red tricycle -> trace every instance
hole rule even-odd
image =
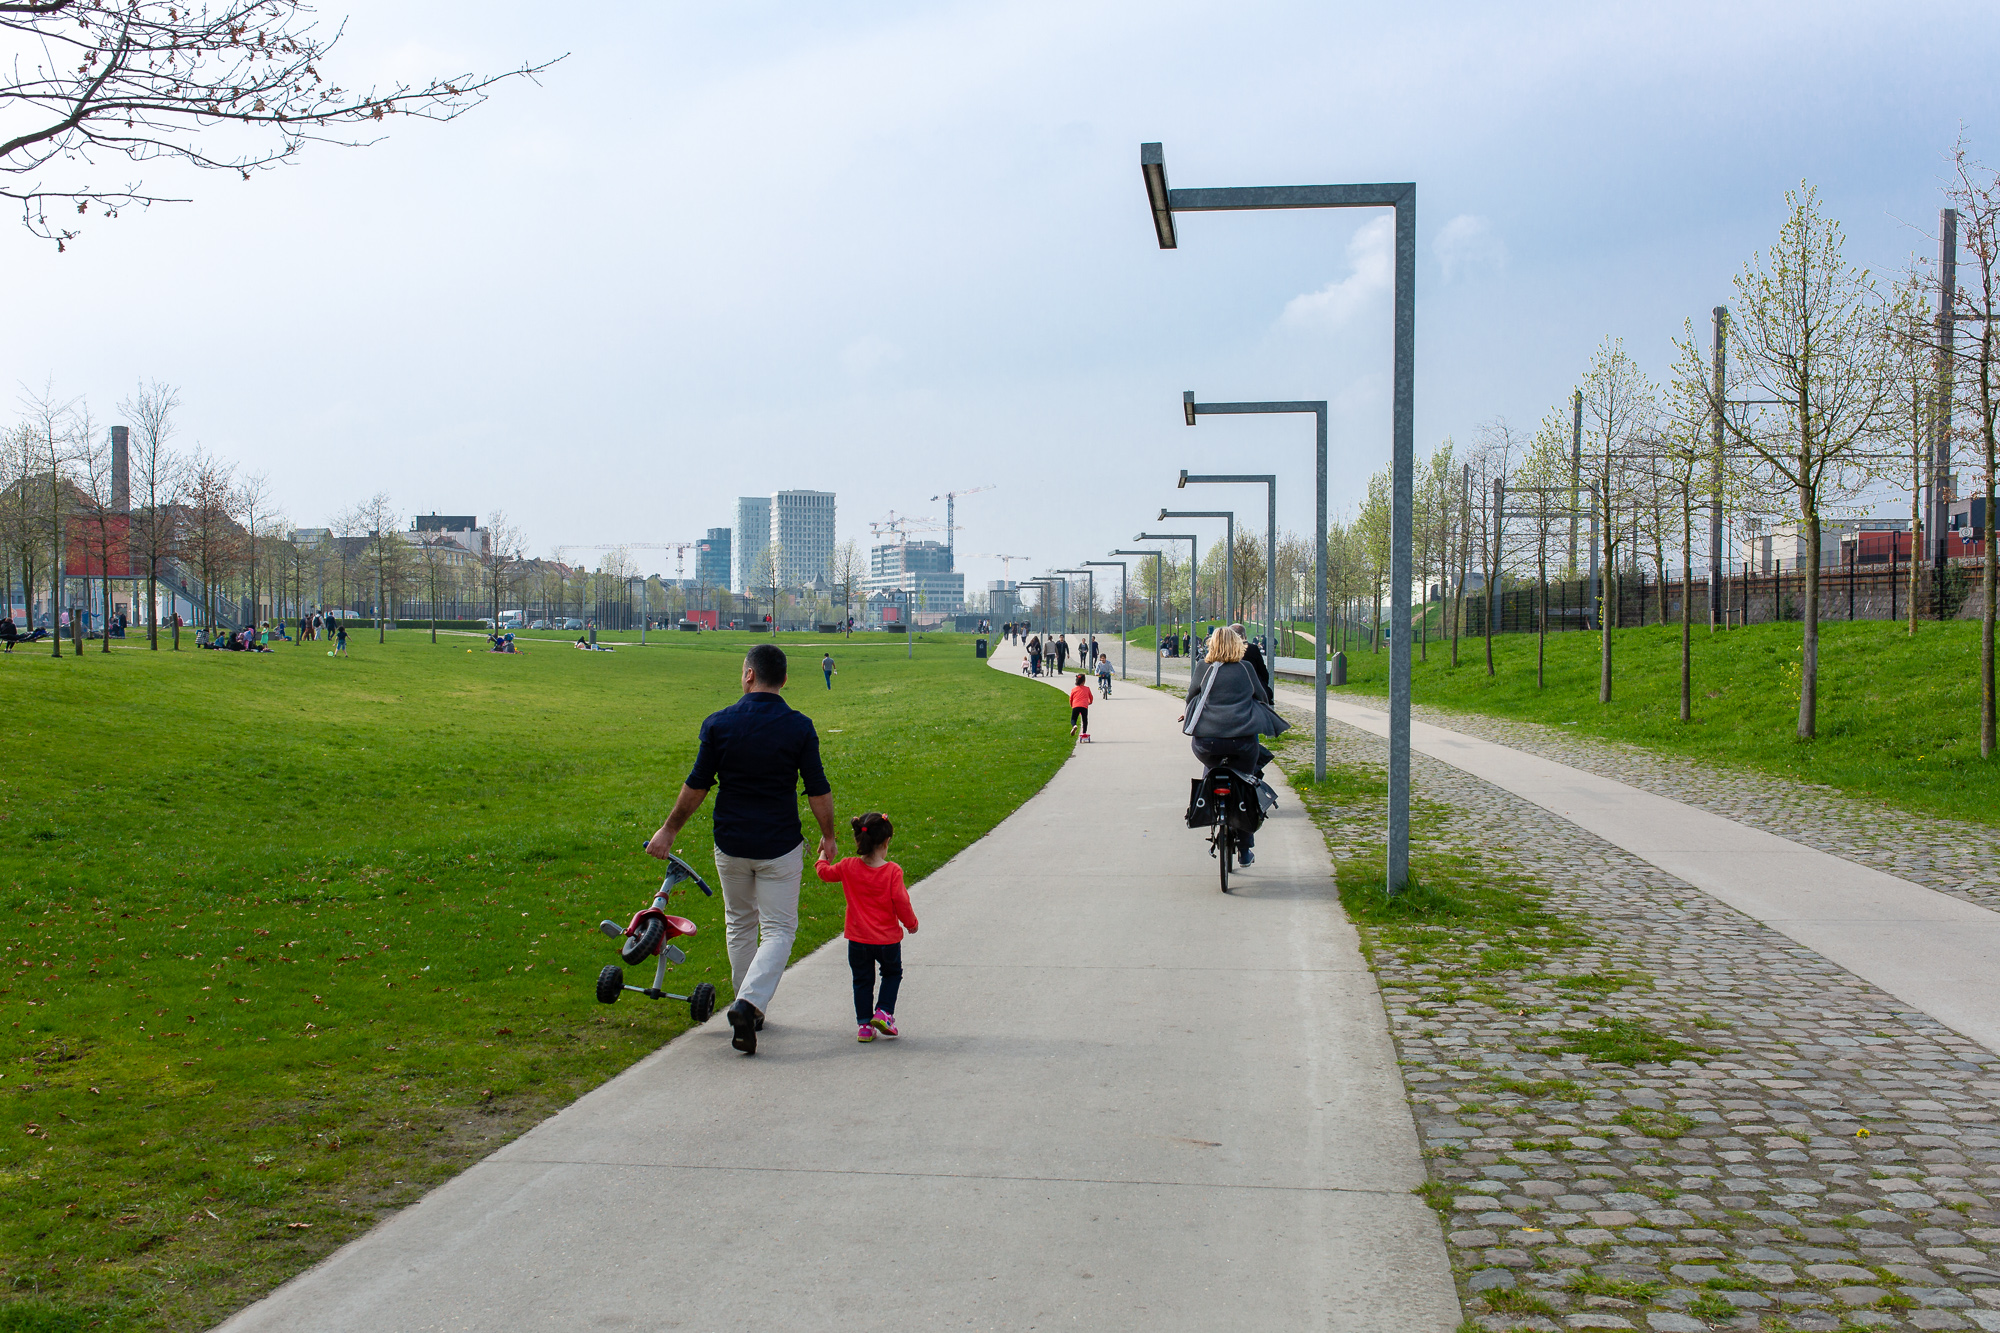
[[[684,951],[668,942],[675,937],[691,936],[698,931],[695,923],[664,911],[673,890],[689,880],[707,896],[714,896],[711,887],[678,856],[668,856],[666,874],[650,906],[634,915],[629,925],[621,928],[615,921],[603,920],[598,928],[610,938],[623,940],[619,950],[624,964],[637,967],[650,957],[659,959],[652,987],[626,985],[622,968],[615,964],[604,967],[597,980],[596,999],[605,1004],[615,1003],[626,990],[651,998],[680,1000],[688,1003],[692,1021],[699,1026],[715,1012],[715,989],[709,982],[699,983],[689,995],[671,994],[662,989],[668,963],[679,964],[685,961]]]

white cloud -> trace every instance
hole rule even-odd
[[[1282,322],[1297,328],[1330,329],[1342,327],[1361,309],[1390,292],[1393,279],[1393,215],[1384,215],[1368,222],[1353,234],[1346,249],[1351,272],[1316,292],[1299,295],[1287,303]]]
[[[1444,280],[1450,282],[1459,277],[1503,269],[1507,260],[1507,248],[1484,217],[1462,213],[1450,219],[1433,240],[1433,252],[1441,267]]]

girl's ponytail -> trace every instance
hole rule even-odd
[[[870,812],[851,818],[850,825],[854,834],[857,853],[866,858],[893,836],[893,825],[886,815],[879,812]]]

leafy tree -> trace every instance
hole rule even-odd
[[[1815,189],[1787,193],[1787,218],[1772,249],[1752,260],[1734,282],[1738,299],[1732,318],[1732,371],[1748,391],[1734,397],[1772,400],[1773,405],[1741,416],[1720,413],[1728,440],[1746,450],[1756,465],[1753,477],[1772,498],[1789,497],[1803,530],[1804,622],[1797,736],[1808,741],[1816,735],[1820,592],[1819,584],[1821,523],[1826,507],[1854,496],[1871,477],[1870,447],[1880,428],[1890,386],[1887,309],[1869,273],[1845,262],[1842,227],[1822,214]]]

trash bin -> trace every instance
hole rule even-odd
[[[1344,686],[1347,682],[1347,659],[1344,652],[1336,651],[1329,661],[1329,684],[1335,686]]]
[[[976,659],[985,659],[988,655],[988,640],[982,637],[976,640]]]

